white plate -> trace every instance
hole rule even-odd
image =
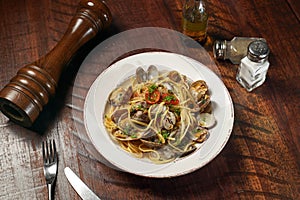
[[[84,119],[86,128],[91,141],[99,153],[109,162],[112,167],[134,174],[149,177],[173,177],[189,173],[202,167],[208,163],[216,157],[224,147],[228,140],[232,130],[234,118],[234,114],[232,101],[228,91],[222,82],[215,73],[198,61],[182,55],[172,53],[160,52],[149,52],[135,55],[125,58],[112,65],[99,75],[91,87],[86,98],[84,108]],[[111,139],[104,126],[103,117],[105,106],[110,93],[114,89],[126,79],[130,76],[134,75],[137,67],[142,66],[147,69],[149,65],[156,65],[159,70],[175,70],[195,81],[200,79],[205,80],[210,91],[213,108],[213,113],[216,117],[217,123],[213,128],[209,129],[210,136],[203,144],[200,149],[185,158],[179,159],[169,163],[163,164],[156,164],[136,158],[123,150]]]

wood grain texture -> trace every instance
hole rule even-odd
[[[63,173],[64,167],[69,166],[103,199],[253,199],[300,199],[300,139],[299,134],[300,114],[300,68],[299,64],[300,52],[300,1],[282,0],[250,1],[244,0],[236,1],[232,0],[224,1],[211,0],[208,4],[209,12],[208,43],[204,46],[212,57],[212,42],[216,39],[230,39],[235,36],[255,36],[264,37],[268,42],[271,52],[269,59],[271,65],[269,69],[266,82],[250,94],[235,81],[237,66],[227,61],[215,61],[222,76],[223,81],[229,91],[234,103],[235,121],[231,137],[224,149],[215,159],[206,166],[188,175],[169,179],[152,179],[135,176],[112,169],[103,164],[90,154],[92,147],[86,135],[82,117],[82,109],[89,81],[95,78],[93,74],[80,70],[80,65],[87,54],[100,42],[120,32],[136,28],[150,26],[167,28],[180,31],[182,0],[106,0],[113,16],[112,26],[102,36],[83,48],[70,64],[70,70],[63,74],[63,80],[59,85],[56,98],[45,108],[36,126],[31,129],[25,129],[9,121],[4,115],[0,114],[0,199],[45,199],[47,191],[42,168],[41,142],[51,137],[56,140],[59,152],[59,173],[55,190],[55,199],[80,199],[67,181]],[[64,0],[26,0],[22,1],[16,0],[6,1],[0,0],[0,88],[5,85],[21,67],[38,59],[54,47],[63,35],[75,11],[78,1]],[[80,75],[80,80],[73,81],[78,71]]]

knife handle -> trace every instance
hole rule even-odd
[[[81,0],[78,6],[76,13],[72,19],[65,33],[62,38],[52,50],[38,60],[21,68],[5,87],[0,92],[0,109],[6,116],[19,125],[26,127],[30,127],[38,117],[43,108],[55,94],[58,82],[62,73],[71,59],[78,49],[104,29],[108,27],[112,20],[111,12],[103,0]]]

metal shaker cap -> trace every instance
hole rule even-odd
[[[268,58],[269,53],[270,51],[268,46],[267,43],[261,40],[258,40],[251,42],[248,47],[248,51],[247,55],[248,59],[254,62],[258,62],[261,63],[265,62]]]
[[[213,46],[213,53],[215,58],[218,59],[225,59],[226,43],[225,39],[224,41],[216,40]]]

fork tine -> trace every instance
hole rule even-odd
[[[42,142],[42,146],[43,160],[45,164],[47,162],[47,158],[46,151],[45,142]]]
[[[50,162],[54,162],[55,152],[55,144],[54,140],[50,140],[49,149],[50,147],[49,152],[50,150],[50,154],[49,158]]]
[[[53,140],[53,153],[54,151],[53,157],[53,161],[56,162],[57,160],[57,152],[56,147],[55,140]]]
[[[53,151],[52,144],[52,140],[49,140],[48,148],[49,152],[49,159],[48,159],[50,164],[51,163],[53,162],[52,158],[53,160]]]
[[[46,148],[45,146],[46,150],[46,163],[49,164],[50,162],[50,153],[48,141],[44,142],[46,143]]]

